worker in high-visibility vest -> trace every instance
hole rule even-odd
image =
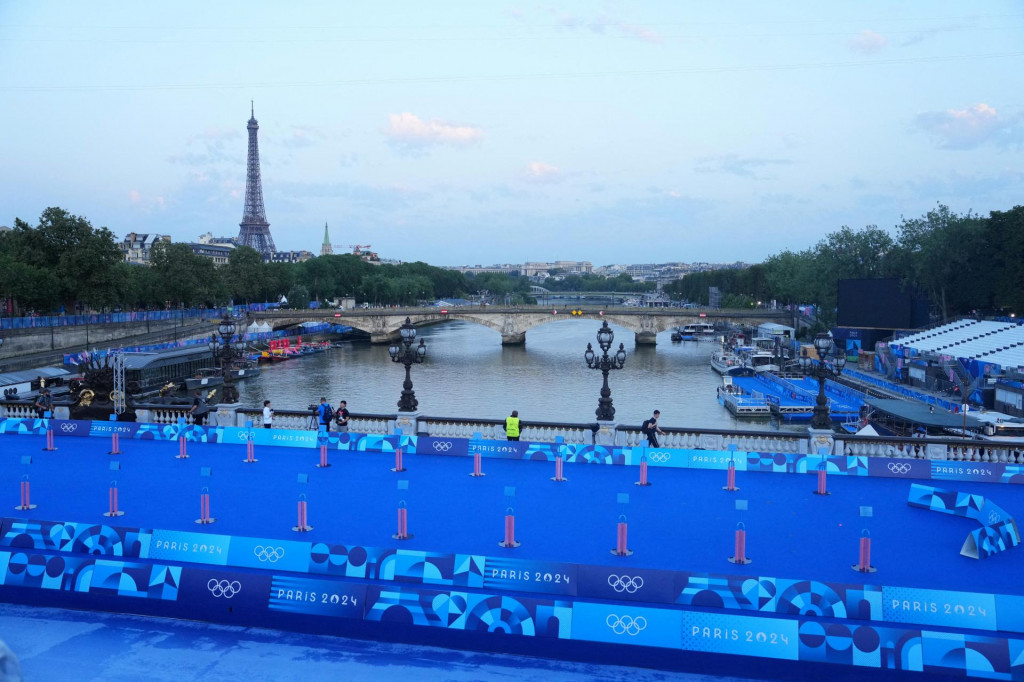
[[[505,419],[505,428],[508,441],[519,441],[520,431],[520,421],[518,415],[518,411],[513,410],[511,416]]]

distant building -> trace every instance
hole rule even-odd
[[[203,244],[210,244],[227,246],[233,248],[238,245],[237,237],[228,237],[222,236],[216,237],[212,235],[212,232],[208,232],[204,235],[200,235],[198,238],[198,243]]]
[[[138,264],[149,265],[151,252],[154,245],[158,243],[171,243],[171,237],[167,235],[153,234],[141,234],[132,232],[126,235],[120,246],[126,262],[134,264]]]
[[[274,251],[269,258],[264,258],[264,262],[285,263],[294,263],[308,261],[316,256],[311,252],[306,250],[301,250],[297,251]]]
[[[188,245],[195,254],[211,259],[216,267],[222,266],[228,263],[230,256],[234,249],[234,245],[230,246],[218,244],[189,243]]]
[[[526,277],[545,276],[550,275],[551,271],[558,271],[561,276],[591,274],[593,271],[593,265],[588,261],[557,261],[553,262],[527,262],[522,265],[521,274]]]
[[[324,234],[324,238],[320,254],[321,256],[328,255],[333,255],[333,250],[331,242],[329,237],[328,226],[327,222],[325,222]]]

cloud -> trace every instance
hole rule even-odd
[[[319,128],[307,126],[292,126],[290,130],[279,142],[284,146],[290,148],[299,148],[313,146],[319,142],[327,139],[327,135]]]
[[[885,37],[871,30],[866,29],[849,40],[848,45],[851,50],[865,54],[872,54],[879,51],[885,47],[888,41]]]
[[[467,146],[478,142],[483,139],[483,128],[468,125],[451,123],[435,119],[425,122],[412,113],[389,114],[389,127],[383,132],[393,142],[403,146],[418,147],[445,144],[456,146]]]
[[[967,108],[959,110],[951,109],[940,112],[926,112],[915,117],[913,124],[918,128],[930,134],[940,147],[948,149],[971,149],[986,143],[1007,147],[1020,147],[1024,141],[1024,117],[1020,114],[1008,117],[1000,116],[994,108],[985,103],[979,103]]]
[[[659,33],[647,27],[631,23],[616,17],[601,13],[591,20],[579,15],[570,14],[554,7],[550,7],[546,10],[555,17],[556,25],[561,28],[572,30],[585,28],[596,34],[603,35],[609,35],[616,31],[623,37],[635,39],[649,43],[664,43],[664,37]]]
[[[724,173],[752,179],[767,177],[754,172],[758,169],[779,165],[789,165],[793,163],[791,159],[777,158],[761,158],[753,157],[743,158],[731,154],[699,159],[695,168],[695,172],[708,173]]]
[[[526,170],[527,179],[534,181],[553,181],[561,178],[561,172],[558,167],[539,161],[528,163]]]
[[[157,196],[150,198],[145,197],[137,190],[134,189],[129,192],[129,202],[133,205],[148,213],[155,209],[158,210],[165,208],[166,202],[163,196]]]
[[[651,29],[639,25],[631,24],[624,22],[618,22],[614,25],[625,35],[649,43],[661,43],[665,40],[662,35]]]

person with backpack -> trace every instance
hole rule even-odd
[[[49,389],[44,387],[40,391],[34,404],[34,407],[37,413],[38,418],[41,419],[48,413],[53,414],[53,400]]]
[[[323,427],[325,431],[330,431],[330,424],[334,417],[334,413],[332,408],[327,401],[326,397],[321,397],[320,404],[317,409],[319,424]]]
[[[657,434],[665,434],[658,426],[657,422],[660,415],[660,410],[654,410],[653,415],[650,419],[644,421],[641,427],[642,432],[646,435],[649,447],[659,447]]]
[[[203,424],[209,410],[206,398],[200,390],[195,390],[193,402],[189,412],[193,417],[193,423],[199,427]]]

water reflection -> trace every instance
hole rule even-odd
[[[593,422],[602,381],[601,372],[587,368],[583,355],[588,343],[595,343],[599,324],[593,320],[564,319],[529,330],[525,346],[501,346],[499,332],[470,322],[454,321],[419,329],[418,336],[425,339],[428,349],[425,363],[412,367],[412,377],[421,415],[500,419],[517,409],[524,420]],[[664,426],[769,430],[769,422],[738,421],[719,404],[715,395],[722,378],[709,367],[709,358],[715,344],[690,342],[672,344],[668,331],[658,335],[658,346],[636,346],[634,332],[614,324],[615,346],[624,342],[627,355],[624,369],[611,372],[609,380],[618,423],[639,425],[655,409],[660,409]],[[405,367],[391,361],[385,345],[353,343],[321,354],[267,366],[259,378],[240,383],[241,401],[247,405],[258,405],[269,398],[277,409],[302,409],[325,395],[334,406],[343,398],[353,412],[396,413]],[[786,425],[784,429],[803,429]]]

